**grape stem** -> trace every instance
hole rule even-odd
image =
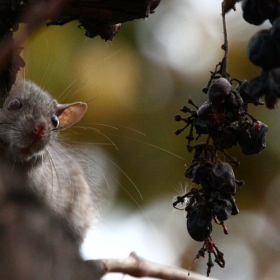
[[[227,71],[228,52],[228,40],[227,36],[226,21],[224,9],[225,1],[223,1],[221,5],[222,5],[222,15],[223,27],[224,39],[224,43],[222,46],[222,48],[225,52],[224,57],[222,61],[221,70],[221,76],[227,79],[231,78],[230,77],[229,73]]]

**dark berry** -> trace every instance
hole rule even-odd
[[[261,75],[251,80],[246,89],[246,91],[250,97],[254,100],[257,100],[268,92],[270,91],[269,86],[268,80],[268,76],[266,75]]]
[[[259,11],[257,3],[257,0],[244,0],[242,2],[243,18],[249,23],[255,25],[259,25],[263,23],[266,19]]]
[[[203,181],[207,181],[208,179],[208,175],[209,175],[212,168],[212,164],[205,162],[207,163],[201,163],[193,167],[192,174],[193,182],[197,184],[202,184]]]
[[[276,108],[277,108],[278,104],[278,98],[270,91],[268,91],[265,96],[265,104],[267,109],[272,110]]]
[[[278,52],[277,45],[271,34],[269,30],[261,30],[254,35],[249,42],[248,49],[248,57],[251,62],[258,66],[262,67],[262,68],[267,70],[271,69],[275,67],[279,64],[278,59]]]
[[[216,80],[210,87],[207,94],[208,95],[208,99],[212,102],[213,105],[218,106],[223,103],[224,103],[225,98],[228,96],[231,90],[231,84],[224,78],[220,78]]]
[[[197,117],[198,115],[199,119],[204,120],[208,119],[209,114],[212,113],[213,113],[212,108],[213,106],[211,101],[209,100],[206,101],[206,102],[201,105],[197,111]]]
[[[207,119],[203,120],[198,117],[195,117],[193,121],[193,125],[195,126],[196,132],[198,134],[209,134],[209,133],[211,129],[211,125],[209,119]]]
[[[197,160],[201,155],[205,148],[207,144],[205,142],[201,142],[203,143],[200,143],[196,145],[193,147],[195,151],[193,157],[194,160]]]
[[[232,203],[222,195],[218,192],[213,192],[209,200],[209,204],[211,205],[214,215],[216,216],[219,221],[224,221],[228,219],[231,216],[232,212]]]
[[[252,125],[248,128],[245,129],[241,127],[237,137],[238,142],[242,149],[242,152],[246,155],[250,155],[258,153],[262,151],[266,146],[266,133],[268,129],[268,126],[263,123],[259,121],[252,123]]]
[[[233,89],[227,97],[226,96],[225,103],[225,107],[228,112],[233,112],[231,111],[238,110],[243,104],[243,100],[238,91],[234,90]]]
[[[182,119],[183,118],[179,115],[175,115],[174,118],[175,121],[181,121]]]
[[[278,16],[278,7],[279,5],[278,0],[257,0],[258,6],[258,10],[261,15],[262,16],[266,19],[269,19],[272,24],[274,21]]]
[[[229,202],[230,201],[232,205],[232,213],[230,214],[234,215],[237,215],[239,212],[239,210],[235,202],[235,200],[233,196],[231,194],[228,198]]]
[[[236,191],[235,175],[231,165],[225,162],[220,162],[216,164],[215,164],[211,172],[211,182],[213,189],[218,191],[222,194],[226,196],[227,195],[235,195]]]
[[[215,144],[219,146],[222,149],[228,149],[232,147],[237,145],[237,125],[233,123],[231,125],[226,127],[217,135],[218,137],[219,138],[215,139]]]
[[[198,205],[188,210],[187,218],[187,229],[190,235],[194,240],[202,242],[203,241],[210,236],[212,228],[212,224],[211,223],[212,219],[212,215],[211,211],[208,206],[202,205]]]

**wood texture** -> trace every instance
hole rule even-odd
[[[77,21],[77,26],[85,28],[85,35],[91,38],[99,36],[106,41],[114,38],[120,29],[121,23],[137,19],[149,17],[154,11],[161,1],[159,0],[72,0],[0,0],[0,45],[1,49],[0,54],[0,107],[3,102],[15,80],[17,73],[25,64],[20,55],[21,47],[21,42],[24,38],[19,39],[15,42],[13,38],[13,33],[17,31],[19,23],[26,23],[26,29],[25,36],[27,36],[37,25],[43,21],[48,25],[63,25],[71,21]]]

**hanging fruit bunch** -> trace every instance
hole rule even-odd
[[[260,153],[266,146],[266,133],[269,127],[257,119],[249,113],[250,104],[257,106],[265,104],[268,109],[274,109],[280,97],[280,16],[280,2],[276,0],[242,0],[243,18],[251,24],[259,25],[267,19],[272,23],[272,28],[268,30],[262,30],[256,33],[250,41],[248,47],[248,56],[250,61],[262,68],[259,76],[249,82],[245,80],[242,81],[231,77],[227,70],[228,44],[225,17],[225,13],[232,9],[237,1],[224,0],[222,4],[222,13],[224,33],[224,43],[222,47],[226,54],[211,74],[208,84],[202,91],[207,94],[207,100],[198,108],[191,99],[187,102],[193,107],[184,106],[181,111],[189,116],[175,115],[175,121],[186,123],[184,127],[175,131],[177,136],[189,128],[187,136],[187,150],[194,154],[190,165],[185,169],[185,177],[190,179],[198,186],[191,189],[188,193],[177,197],[173,205],[176,209],[185,210],[187,214],[187,231],[193,239],[204,243],[193,261],[208,254],[207,275],[208,277],[213,266],[212,255],[215,257],[214,261],[221,267],[225,266],[224,256],[212,240],[213,223],[221,225],[225,234],[229,233],[224,222],[233,215],[237,215],[239,210],[235,202],[236,188],[244,185],[243,181],[236,180],[232,166],[239,166],[239,162],[229,154],[228,150],[234,146],[239,146],[245,156]],[[227,158],[227,162],[220,159],[218,153]],[[265,103],[259,101],[264,95]],[[199,142],[202,138],[207,140]]]
[[[249,84],[248,91],[252,98],[259,98],[264,96],[267,109],[273,109],[277,107],[278,99],[280,96],[280,16],[279,18],[280,10],[280,5],[277,0],[255,1],[242,1],[243,17],[249,24],[260,25],[267,19],[271,22],[272,26],[271,28],[258,31],[251,39],[248,46],[248,57],[250,61],[261,68],[260,75],[254,79]]]

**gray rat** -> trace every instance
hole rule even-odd
[[[4,192],[12,189],[25,188],[28,190],[35,191],[43,201],[62,217],[66,219],[74,230],[78,241],[81,242],[92,222],[94,212],[93,199],[91,189],[80,164],[76,156],[72,154],[60,144],[57,138],[57,132],[71,126],[81,120],[87,109],[87,104],[80,102],[69,104],[60,104],[47,93],[33,83],[21,79],[17,79],[4,103],[3,107],[0,112],[0,175],[1,185],[5,186]]]

